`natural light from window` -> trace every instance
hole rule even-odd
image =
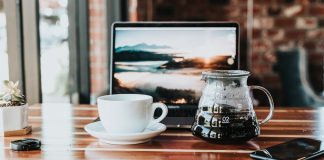
[[[39,19],[41,54],[41,73],[42,93],[43,103],[52,102],[58,102],[60,103],[69,102],[68,89],[68,82],[69,60],[68,33],[68,25],[67,4],[67,0],[39,0]]]
[[[3,5],[2,0],[0,0],[0,82],[2,83],[3,80],[5,80],[9,79],[9,73],[8,62],[7,45],[7,40],[6,23],[6,18]]]

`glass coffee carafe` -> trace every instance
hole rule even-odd
[[[191,128],[193,135],[203,139],[209,142],[218,143],[238,143],[246,141],[258,136],[260,133],[260,129],[259,125],[263,124],[270,120],[272,116],[274,108],[274,104],[270,93],[264,88],[260,86],[247,86],[247,79],[250,74],[248,71],[238,70],[216,70],[214,71],[202,72],[202,79],[206,82],[206,86],[204,87],[202,95],[200,99],[198,109],[196,113],[195,120]],[[252,99],[250,95],[250,90],[257,89],[264,91],[269,100],[270,106],[270,111],[267,117],[261,122],[258,121],[253,107]]]

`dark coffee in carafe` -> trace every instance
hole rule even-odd
[[[259,125],[265,123],[271,119],[274,106],[270,93],[265,88],[258,86],[247,86],[247,79],[249,75],[249,71],[235,70],[217,70],[215,71],[203,72],[203,79],[207,83],[203,90],[202,96],[200,99],[198,109],[191,130],[192,130],[192,134],[209,142],[218,143],[238,143],[246,141],[258,136],[260,133]],[[258,89],[264,91],[268,97],[270,105],[270,114],[261,122],[259,122],[253,109],[252,100],[250,94],[251,89]]]
[[[258,125],[256,117],[253,113],[249,112],[230,112],[236,107],[232,107],[223,104],[222,106],[227,106],[221,111],[217,111],[217,113],[213,112],[206,112],[209,111],[205,108],[202,108],[196,116],[196,120],[192,126],[191,130],[194,135],[203,139],[210,142],[217,143],[232,143],[243,142],[255,137],[259,135],[260,133],[259,125]]]

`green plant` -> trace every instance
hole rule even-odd
[[[3,83],[3,87],[1,92],[0,93],[0,107],[17,106],[23,105],[27,102],[25,102],[25,98],[24,96],[18,88],[19,84],[18,80],[16,83],[15,83],[11,81],[5,80]]]

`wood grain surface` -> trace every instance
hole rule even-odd
[[[66,159],[146,159],[150,160],[161,159],[175,159],[179,160],[196,159],[241,159],[249,159],[249,153],[256,150],[261,149],[289,140],[300,137],[315,138],[324,141],[324,108],[308,108],[276,107],[273,119],[266,124],[261,126],[261,135],[243,144],[231,145],[218,145],[208,143],[193,136],[189,130],[169,129],[151,141],[143,144],[133,145],[112,145],[99,143],[97,139],[86,133],[83,127],[94,120],[98,115],[96,106],[86,105],[73,106],[69,104],[43,104],[41,105],[34,105],[29,108],[29,123],[33,128],[32,134],[23,136],[5,137],[1,138],[0,149],[0,159],[57,159],[61,160]],[[21,138],[36,138],[41,140],[43,145],[41,151],[36,151],[16,152],[10,150],[10,142]],[[259,119],[265,118],[268,112],[267,108],[260,107],[255,109]]]

